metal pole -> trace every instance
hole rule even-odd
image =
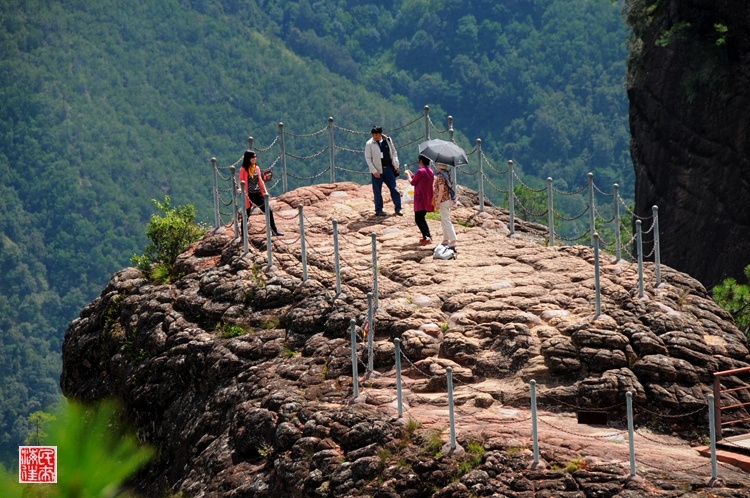
[[[539,452],[537,416],[536,393],[536,381],[532,379],[530,382],[531,400],[531,410],[532,432],[534,465],[539,465]]]
[[[401,381],[401,359],[400,344],[401,340],[398,338],[394,338],[395,352],[396,377],[397,397],[398,417],[403,418],[402,386]]]
[[[247,255],[249,251],[248,236],[248,226],[249,222],[247,210],[245,207],[245,197],[246,195],[245,190],[246,186],[244,181],[241,181],[240,184],[241,188],[242,200],[242,207],[241,211],[242,221],[242,228],[243,248],[244,252],[243,255]],[[237,224],[237,216],[235,216],[235,227]]]
[[[589,205],[590,230],[591,234],[591,247],[595,246],[594,245],[594,234],[596,229],[595,226],[595,208],[594,201],[595,203],[594,194],[593,173],[589,171],[588,176]]]
[[[305,230],[304,222],[303,205],[298,206],[299,214],[300,231],[301,251],[302,273],[303,282],[308,280],[307,261],[306,249]]]
[[[616,258],[616,262],[619,262],[621,259],[621,248],[622,242],[621,242],[620,219],[620,213],[619,208],[620,204],[619,189],[619,185],[614,182],[613,187],[615,227],[615,238]]]
[[[341,294],[341,286],[340,263],[339,255],[338,232],[338,222],[335,218],[332,223],[333,223],[334,258],[336,281],[336,298]]]
[[[330,168],[330,182],[335,184],[335,163],[334,159],[335,155],[334,144],[334,120],[333,116],[328,118],[329,126],[328,124],[329,132],[329,146]]]
[[[284,194],[288,191],[287,178],[287,171],[286,156],[284,134],[284,126],[283,122],[279,122],[278,126],[279,130],[280,146],[281,150],[282,172],[282,188]]]
[[[643,266],[643,258],[642,235],[642,220],[636,220],[636,235],[637,247],[638,269],[639,282],[638,287],[639,291],[637,296],[641,299],[644,295],[644,289]]]
[[[654,221],[654,244],[655,272],[656,280],[655,287],[660,286],[661,282],[660,259],[660,246],[659,233],[658,212],[658,208],[655,204],[653,207],[652,205],[652,210]]]
[[[453,116],[449,115],[447,118],[448,122],[448,126],[449,138],[451,142],[455,142],[454,135],[453,120]]]
[[[374,326],[373,319],[374,315],[373,310],[373,297],[371,292],[367,293],[368,311],[368,317],[367,317],[369,328],[367,336],[368,342],[368,372],[373,372],[374,368],[373,349],[374,351]]]
[[[271,233],[270,218],[271,212],[270,201],[270,197],[268,193],[264,194],[265,212],[266,235],[267,253],[268,264],[267,268],[271,268],[273,265],[273,259],[272,242]]]
[[[249,136],[248,139],[249,149],[253,151],[254,139],[252,136]]]
[[[446,368],[448,394],[449,408],[450,432],[450,447],[453,451],[456,447],[456,434],[455,427],[454,404],[453,390],[452,371],[451,366]]]
[[[714,398],[713,395],[708,394],[708,399],[709,417],[710,437],[711,465],[712,475],[711,482],[715,482],[717,479],[717,468],[716,445],[716,435]]]
[[[374,301],[374,308],[376,311],[379,307],[378,276],[377,243],[376,232],[371,232],[372,244],[372,255],[373,277],[373,283],[372,290]]]
[[[425,135],[425,140],[429,140],[430,139],[430,135],[429,114],[429,106],[425,104],[424,109],[424,113]]]
[[[553,187],[552,185],[553,181],[551,177],[547,177],[547,202],[549,234],[549,246],[554,248],[555,242],[554,220],[553,197]]]
[[[232,193],[233,215],[233,220],[235,237],[239,236],[238,217],[239,217],[237,197],[237,189],[238,191],[237,178],[235,173],[236,169],[235,166],[231,166],[230,168],[232,179]],[[242,200],[242,206],[244,212],[245,204],[244,194]]]
[[[359,396],[358,376],[357,347],[356,328],[354,319],[350,319],[351,342],[352,360],[353,384],[353,397],[356,398]]]
[[[626,395],[629,439],[630,467],[631,476],[635,476],[636,474],[635,452],[634,443],[634,429],[633,420],[632,397],[632,392],[628,391]]]
[[[218,187],[218,176],[216,164],[216,158],[212,157],[210,160],[212,165],[213,179],[213,199],[214,203],[215,223],[215,228],[219,228],[220,224],[219,202]]]
[[[514,162],[511,160],[508,161],[509,171],[509,178],[508,182],[509,188],[508,194],[509,208],[509,225],[510,235],[514,235]]]
[[[600,274],[599,249],[599,245],[600,241],[599,234],[595,232],[593,236],[594,238],[594,248],[595,270],[595,319],[601,315],[601,297]]]
[[[479,211],[484,213],[484,190],[483,181],[484,177],[483,172],[482,149],[481,147],[482,141],[479,137],[476,140],[478,156],[479,170]]]

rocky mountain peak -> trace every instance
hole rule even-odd
[[[272,200],[277,223],[284,236],[273,238],[273,264],[268,266],[263,217],[251,215],[249,253],[230,225],[216,229],[185,251],[176,262],[179,278],[169,285],[153,285],[135,268],[122,269],[68,327],[63,347],[62,389],[67,397],[89,401],[112,397],[120,399],[141,440],[159,448],[159,458],[136,481],[136,487],[149,497],[181,492],[184,496],[221,497],[331,496],[532,496],[547,488],[555,496],[612,496],[619,490],[667,494],[663,465],[683,463],[667,473],[671,480],[704,487],[709,467],[684,474],[679,469],[708,463],[680,439],[680,450],[643,441],[638,458],[645,458],[644,481],[627,480],[627,445],[617,445],[573,421],[575,411],[607,411],[612,426],[623,428],[626,391],[633,393],[638,421],[679,433],[706,433],[706,401],[716,371],[748,366],[746,340],[695,278],[662,266],[662,285],[654,289],[653,265],[646,264],[646,295],[639,299],[637,265],[602,255],[601,315],[595,317],[594,252],[586,246],[545,247],[543,230],[517,221],[517,233],[509,237],[507,213],[491,207],[478,214],[475,195],[465,194],[453,217],[460,241],[456,260],[433,260],[431,246],[423,246],[407,204],[405,216],[373,217],[371,186],[343,183],[300,188]],[[361,338],[373,286],[372,233],[377,238],[378,298],[373,324],[373,372],[366,372],[369,361],[366,345],[358,342],[359,397],[353,398],[350,321]],[[542,441],[544,467],[530,468],[529,381],[533,379],[547,420]],[[448,435],[446,367],[454,378],[458,444],[463,453],[445,452]],[[397,418],[394,337],[401,339],[404,417]],[[309,280],[302,280],[298,208],[303,206]],[[332,220],[338,220],[342,292],[336,292]],[[747,492],[750,481],[731,472],[728,478],[739,491]],[[576,473],[560,470],[574,460],[582,466]],[[439,241],[440,222],[428,221]]]

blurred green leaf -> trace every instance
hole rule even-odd
[[[117,405],[109,400],[90,408],[77,403],[67,403],[57,412],[46,428],[49,434],[44,445],[57,446],[58,452],[57,484],[18,484],[18,474],[0,469],[0,495],[4,498],[29,497],[52,498],[109,498],[134,496],[122,487],[124,482],[149,461],[153,454],[152,450],[139,444],[120,419]]]

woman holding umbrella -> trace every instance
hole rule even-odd
[[[453,142],[437,139],[423,141],[419,146],[419,152],[435,162],[437,173],[434,178],[434,197],[435,211],[439,210],[443,232],[443,240],[441,245],[455,249],[457,242],[456,232],[451,221],[451,208],[456,200],[455,188],[450,178],[449,170],[451,166],[457,167],[468,164],[468,158],[464,150]]]
[[[443,238],[442,245],[455,249],[457,245],[457,238],[455,230],[451,220],[451,208],[455,200],[455,191],[451,184],[449,172],[449,165],[439,162],[435,164],[437,172],[434,178],[434,199],[435,211],[439,210],[443,234]]]

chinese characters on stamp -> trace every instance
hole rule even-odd
[[[57,482],[57,446],[19,446],[19,483],[43,483],[48,484]]]

